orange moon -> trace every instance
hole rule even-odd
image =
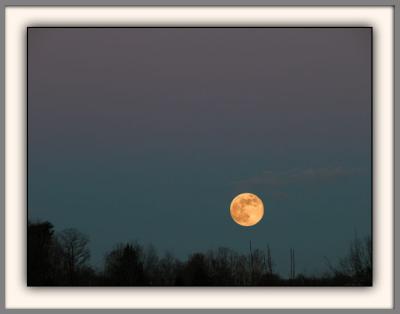
[[[233,220],[239,225],[248,227],[256,224],[263,218],[264,212],[264,206],[262,201],[259,197],[254,194],[250,193],[243,193],[236,196],[232,201],[230,207],[230,213]]]

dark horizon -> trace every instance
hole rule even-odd
[[[303,273],[321,273],[324,255],[334,262],[345,255],[355,233],[361,237],[372,236],[372,137],[371,61],[372,33],[371,28],[28,28],[28,218],[52,221],[57,229],[76,228],[90,237],[91,263],[101,268],[104,255],[115,243],[136,240],[144,245],[153,244],[159,253],[169,250],[180,260],[193,252],[202,252],[224,246],[246,254],[250,239],[256,248],[270,245],[282,276],[289,270],[288,248],[310,253],[297,256],[298,270]],[[229,204],[236,195],[243,192],[256,193],[265,203],[265,216],[258,225],[246,228],[234,223],[229,214]]]
[[[135,241],[127,241],[115,244],[103,257],[104,264],[102,268],[93,267],[90,262],[89,238],[77,229],[69,228],[57,232],[49,221],[35,222],[28,222],[27,279],[27,286],[141,286],[332,286],[372,286],[372,237],[358,238],[357,234],[349,244],[346,254],[334,263],[325,257],[325,272],[306,274],[296,269],[296,250],[290,247],[290,270],[287,276],[280,274],[277,270],[277,265],[269,246],[263,249],[253,247],[250,240],[248,253],[239,253],[228,247],[221,247],[203,252],[193,252],[184,261],[167,252],[161,256],[152,245],[146,247]]]

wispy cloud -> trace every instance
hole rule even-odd
[[[247,178],[240,179],[233,182],[234,184],[241,185],[259,185],[276,187],[299,183],[307,183],[327,181],[333,181],[342,178],[361,175],[362,171],[359,169],[347,169],[337,166],[338,167],[317,168],[295,169],[280,171],[264,171],[263,173]]]

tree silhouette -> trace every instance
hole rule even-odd
[[[336,270],[336,274],[340,276],[346,276],[352,278],[352,284],[368,285],[372,285],[372,242],[371,237],[367,237],[363,240],[359,238],[356,234],[354,239],[350,245],[348,255],[340,260],[339,266]]]
[[[54,279],[54,271],[52,259],[53,257],[52,251],[54,244],[54,234],[53,225],[47,221],[40,223],[34,223],[28,222],[28,228],[27,235],[28,233],[27,250],[27,282],[28,286],[51,285]]]
[[[159,262],[159,258],[155,249],[153,245],[149,245],[143,252],[143,268],[146,279],[148,283],[148,285],[156,285],[161,284],[160,275]]]
[[[209,251],[207,255],[207,259],[209,262],[209,266],[210,278],[211,282],[216,283],[218,282],[220,286],[228,286],[234,284],[233,265],[233,253],[230,249],[226,248],[220,248],[214,253],[213,251]]]
[[[159,260],[159,284],[165,286],[169,286],[178,285],[177,279],[177,275],[178,271],[181,267],[181,266],[180,262],[175,259],[172,255],[171,253],[167,252],[163,258]]]
[[[85,235],[78,231],[77,229],[70,228],[64,230],[57,234],[57,240],[62,258],[67,279],[71,284],[77,283],[77,276],[78,272],[85,270],[87,271],[87,263],[90,257],[90,252],[88,248],[89,238]]]
[[[274,272],[274,263],[272,259],[272,256],[271,251],[269,245],[267,245],[267,256],[266,265],[267,273],[272,275]]]
[[[137,243],[128,242],[119,244],[104,256],[104,269],[95,271],[88,263],[90,254],[88,246],[89,238],[75,229],[67,229],[55,234],[53,225],[48,221],[44,222],[28,223],[27,272],[28,270],[27,282],[28,286],[344,286],[348,285],[361,286],[367,286],[372,284],[372,245],[371,238],[360,239],[356,236],[350,244],[347,255],[338,261],[335,266],[328,264],[330,272],[316,276],[308,276],[296,272],[295,263],[294,248],[290,248],[290,257],[291,263],[289,279],[282,278],[275,272],[273,259],[269,245],[263,250],[251,247],[249,253],[239,253],[227,248],[219,248],[215,250],[210,250],[205,253],[197,252],[190,255],[187,260],[182,261],[174,257],[171,253],[167,253],[160,257],[152,245],[144,247]]]
[[[113,285],[127,286],[136,285],[144,285],[145,281],[143,261],[143,249],[137,244],[126,243],[128,244],[119,244],[116,248],[106,255],[105,262],[105,270],[107,282]]]
[[[183,271],[183,281],[185,285],[190,286],[205,286],[209,285],[211,281],[209,268],[208,261],[204,253],[195,253],[190,256]]]
[[[296,276],[295,263],[295,253],[293,248],[291,248],[290,251],[290,271],[289,278],[292,280],[294,280]]]

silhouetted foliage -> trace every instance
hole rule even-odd
[[[207,258],[210,264],[209,269],[210,282],[214,283],[218,283],[218,285],[223,286],[229,286],[234,285],[234,269],[233,265],[234,257],[234,252],[227,248],[219,248],[216,252],[210,251],[208,253]]]
[[[28,266],[27,269],[27,281],[29,286],[50,285],[54,282],[54,271],[53,266],[54,264],[52,260],[53,256],[54,234],[53,226],[50,222],[34,223],[28,222],[27,261]]]
[[[129,286],[144,285],[145,280],[142,248],[136,244],[131,244],[119,244],[116,248],[106,255],[105,266],[105,270],[106,282],[111,285],[120,286]]]
[[[348,254],[340,260],[337,266],[333,266],[328,262],[329,267],[335,278],[346,285],[367,286],[372,285],[372,242],[371,237],[366,237],[365,239],[361,239],[356,235],[349,248]]]
[[[188,286],[205,286],[210,285],[211,281],[210,272],[210,268],[206,256],[202,253],[196,253],[191,255],[188,260],[183,269],[182,277],[183,279],[183,285]]]
[[[268,245],[265,250],[253,249],[250,245],[248,254],[240,254],[228,248],[219,248],[215,250],[210,250],[205,253],[197,252],[190,255],[186,262],[176,259],[170,252],[160,257],[153,246],[144,247],[137,243],[128,242],[119,244],[106,254],[104,260],[104,269],[100,271],[93,269],[88,263],[90,255],[88,247],[89,238],[75,229],[68,229],[55,233],[52,223],[46,222],[40,222],[34,223],[28,222],[28,278],[27,282],[29,286],[347,286],[351,285],[364,286],[372,285],[372,245],[370,237],[363,240],[356,237],[350,246],[348,254],[334,266],[328,262],[329,272],[321,276],[308,276],[295,272],[294,263],[294,249],[290,250],[291,269],[290,278],[286,279],[276,273],[271,251]]]

